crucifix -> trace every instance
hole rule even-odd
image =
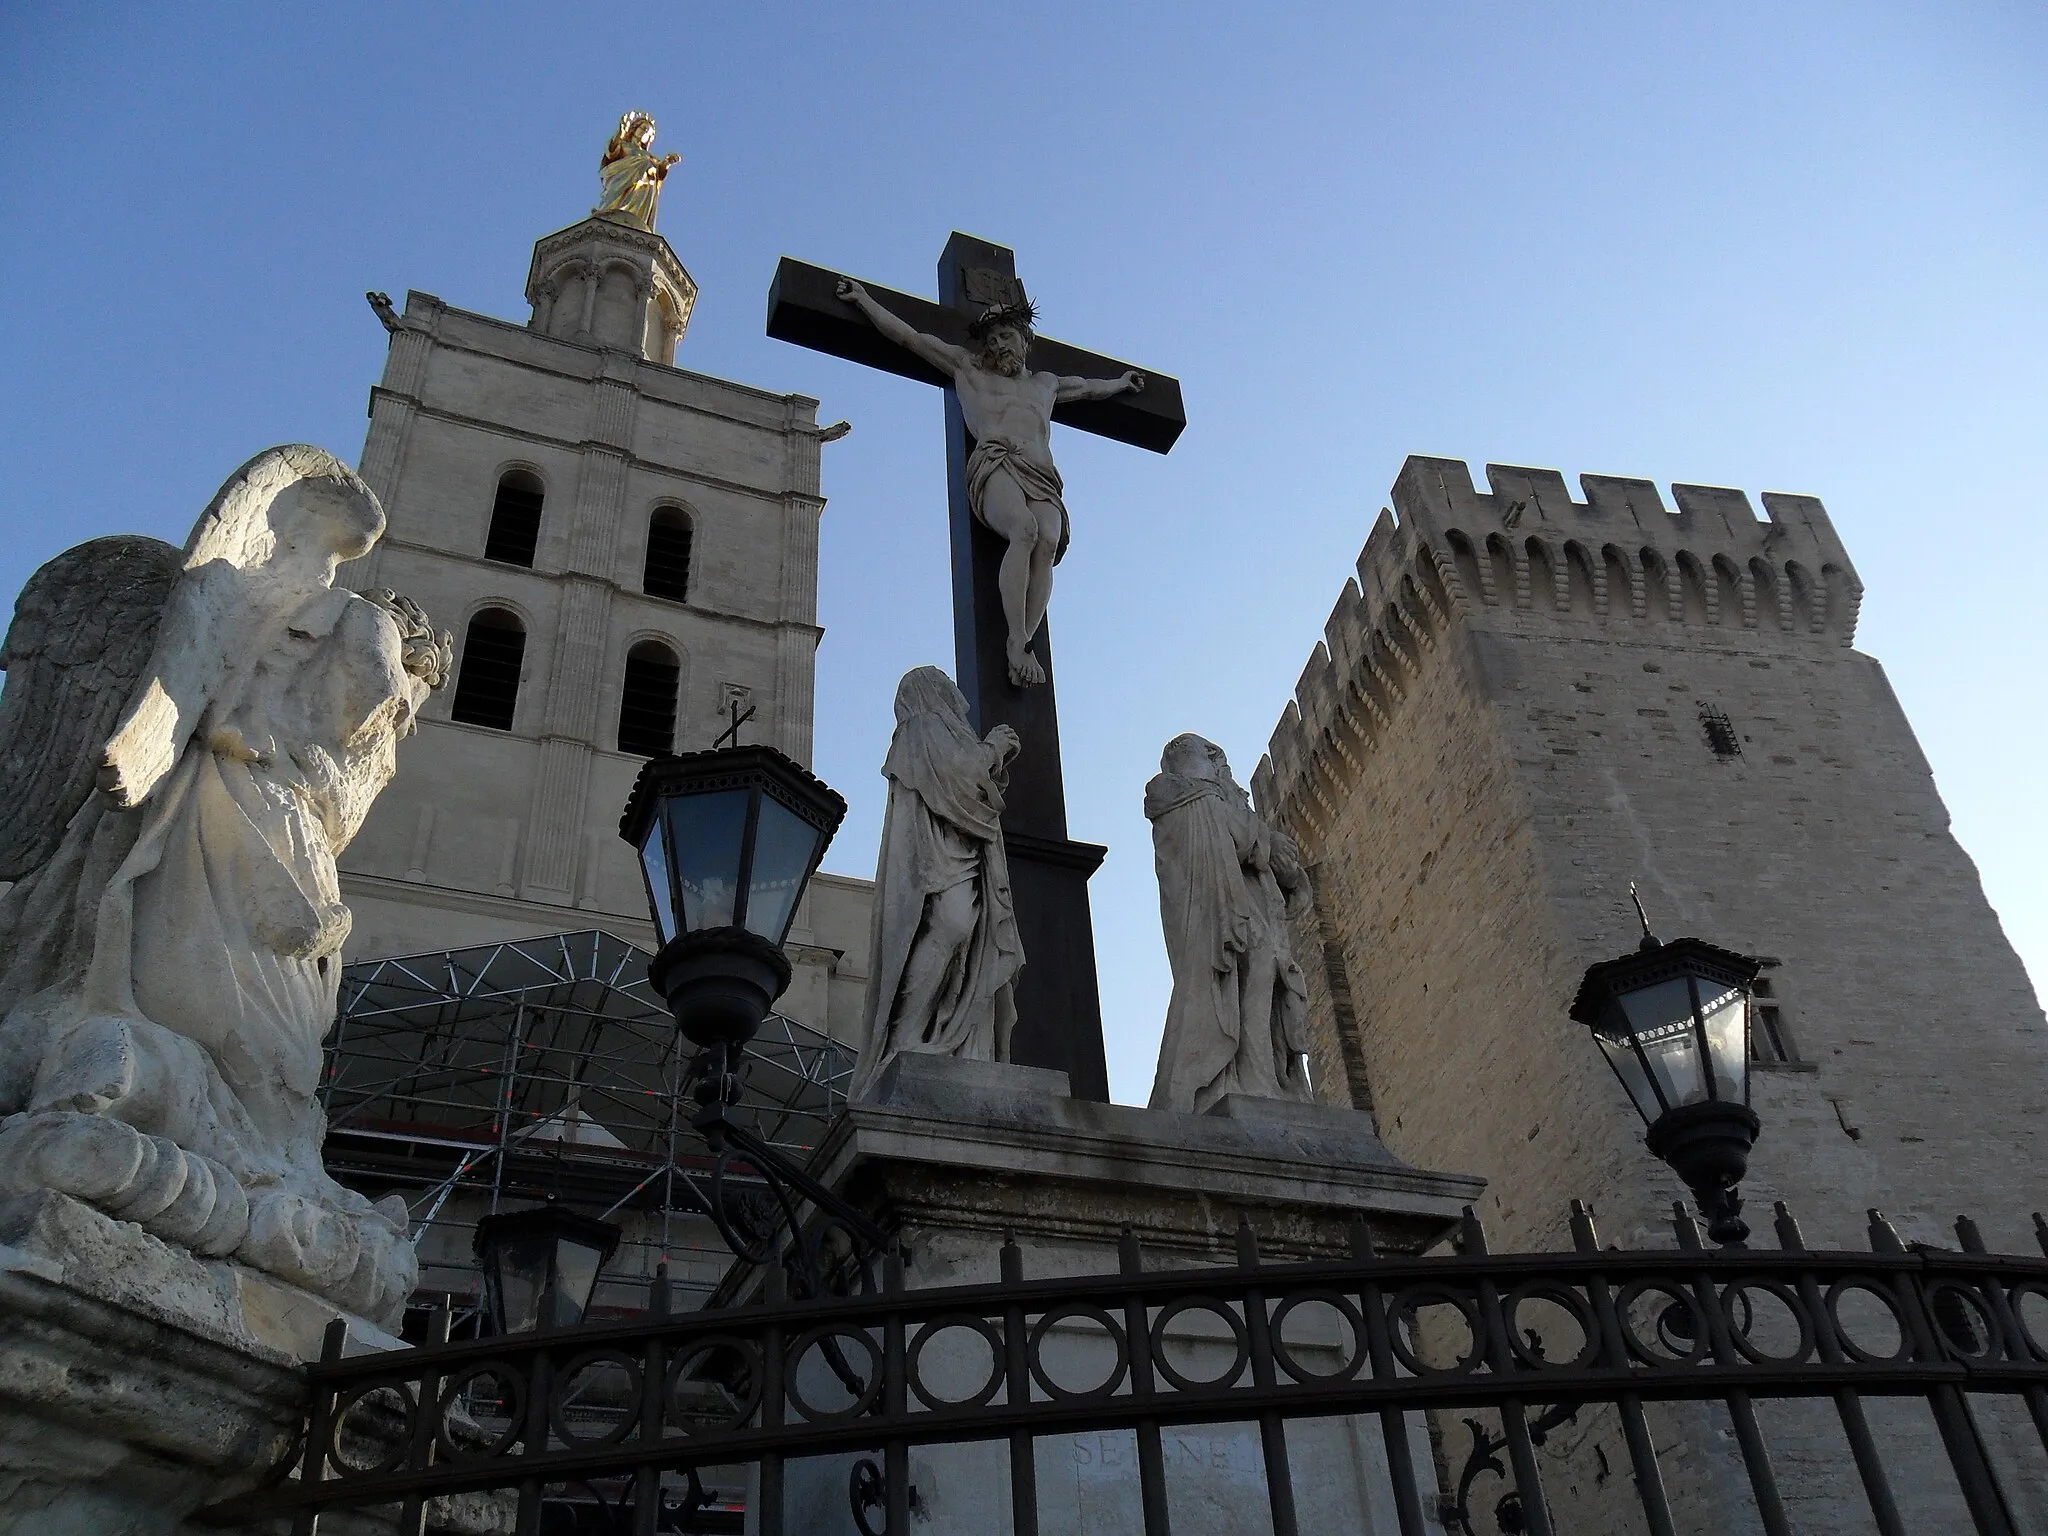
[[[1054,562],[1066,543],[1066,513],[1042,418],[1164,454],[1186,425],[1177,380],[1032,334],[1033,311],[1016,276],[1013,251],[955,232],[939,258],[937,302],[871,285],[787,257],[780,261],[770,293],[766,334],[944,389],[957,676],[979,732],[1007,723],[1024,742],[1012,768],[1002,824],[1025,963],[1019,981],[1012,1061],[1066,1071],[1076,1097],[1107,1101],[1108,1092],[1087,883],[1107,849],[1068,839],[1049,631],[1043,616]],[[970,428],[979,423],[990,441],[979,443]],[[1004,372],[1014,383],[980,377]]]

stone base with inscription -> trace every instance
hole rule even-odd
[[[1365,1114],[1315,1105],[1229,1097],[1208,1115],[1182,1115],[1072,1099],[1059,1072],[912,1054],[891,1063],[870,1100],[851,1106],[816,1151],[812,1171],[909,1243],[911,1289],[996,1282],[1006,1233],[1021,1247],[1025,1278],[1115,1273],[1124,1229],[1139,1234],[1147,1270],[1234,1263],[1239,1218],[1248,1219],[1271,1263],[1343,1254],[1353,1218],[1364,1217],[1383,1252],[1416,1252],[1443,1237],[1482,1186],[1476,1178],[1415,1170],[1385,1150]],[[1289,1457],[1301,1530],[1389,1533],[1397,1530],[1378,1417],[1299,1420],[1287,1425]],[[1266,1527],[1265,1469],[1256,1423],[1168,1429],[1162,1441],[1175,1536],[1223,1536]],[[1125,1432],[1040,1437],[1035,1445],[1040,1529],[1085,1536],[1143,1530],[1134,1434]],[[1002,1536],[1010,1530],[1008,1445],[984,1443],[915,1447],[910,1454],[914,1530],[922,1536]],[[835,1536],[849,1529],[848,1486],[852,1456],[790,1462],[784,1502],[792,1536]],[[1072,1319],[1054,1327],[1040,1360],[1064,1386],[1092,1386],[1115,1367],[1103,1332]],[[965,1330],[950,1330],[923,1352],[920,1370],[937,1387],[952,1373],[963,1396],[988,1373],[987,1348]],[[1170,1350],[1192,1377],[1220,1371],[1234,1349],[1217,1320],[1194,1312],[1169,1329]],[[1334,1321],[1323,1339],[1303,1319],[1288,1326],[1289,1349],[1308,1367],[1323,1353],[1335,1363],[1347,1343]],[[1417,1468],[1432,1464],[1419,1415],[1410,1429]],[[827,1405],[832,1384],[819,1382],[815,1401]],[[944,1346],[957,1339],[962,1359],[950,1362]]]
[[[281,1281],[224,1261],[200,1259],[62,1194],[45,1193],[0,1201],[0,1536],[197,1536],[192,1511],[249,1488],[292,1450],[306,1396],[299,1363],[316,1355],[335,1307]],[[429,1530],[478,1533],[510,1529],[500,1499],[472,1495],[431,1509]],[[320,1529],[347,1536],[391,1531],[394,1512],[328,1515]],[[400,1341],[358,1318],[348,1318],[350,1350],[395,1348]]]

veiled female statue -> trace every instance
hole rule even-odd
[[[1150,1104],[1151,1108],[1204,1113],[1226,1094],[1301,1100],[1312,1098],[1306,1071],[1306,984],[1292,953],[1287,919],[1305,911],[1313,898],[1295,844],[1256,815],[1218,746],[1188,733],[1169,742],[1145,794],[1145,814],[1152,821],[1162,920],[1174,985]]]
[[[674,153],[658,157],[650,151],[657,125],[645,112],[631,111],[623,116],[618,129],[609,142],[600,162],[601,196],[594,213],[652,232],[662,183],[680,156]]]
[[[321,1167],[320,1044],[333,1023],[348,918],[334,864],[395,769],[395,747],[450,664],[450,647],[413,604],[386,592],[364,597],[332,584],[338,563],[366,553],[384,529],[383,513],[369,487],[330,454],[299,444],[258,454],[224,485],[180,552],[151,539],[98,539],[45,565],[25,588],[5,645],[8,685],[0,700],[0,877],[16,880],[0,905],[0,1188],[69,1193],[168,1240],[279,1275],[374,1320],[397,1315],[417,1271],[402,1219],[332,1182]]]
[[[969,723],[967,702],[946,672],[927,665],[903,676],[895,700],[896,727],[883,770],[890,786],[876,880],[864,1044],[851,1094],[864,1097],[889,1061],[902,1052],[927,1052],[980,1060],[1007,1060],[1015,1017],[1014,984],[1024,961],[1014,910],[1001,827],[1008,764],[1020,747],[1016,733],[1004,725],[979,738]]]

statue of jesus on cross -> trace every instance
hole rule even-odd
[[[1043,621],[1051,593],[1052,569],[1065,554],[1070,531],[1062,484],[1050,452],[1050,424],[1056,403],[1103,399],[1144,390],[1145,376],[1131,369],[1114,379],[1093,379],[1032,372],[1026,367],[1036,312],[1028,302],[994,305],[967,325],[978,353],[917,330],[877,303],[857,281],[842,278],[836,287],[838,298],[856,305],[881,334],[952,379],[967,430],[976,442],[968,464],[967,494],[974,517],[1007,542],[998,577],[1007,629],[1006,656],[1010,684],[1023,689],[1046,681],[1046,673],[1029,648]]]

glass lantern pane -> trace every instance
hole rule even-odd
[[[553,1243],[544,1238],[502,1240],[496,1247],[497,1290],[505,1332],[512,1333],[530,1331],[537,1326],[540,1300],[545,1284]]]
[[[1722,989],[1720,983],[1701,981],[1700,992],[1714,1086],[1714,1097],[1725,1102],[1747,1103],[1748,1012],[1746,995],[1740,987]]]
[[[743,788],[669,798],[664,807],[671,859],[676,868],[682,909],[677,918],[685,931],[730,926],[733,922],[750,792]]]
[[[1692,1012],[1691,991],[1688,978],[1680,976],[1623,994],[1618,999],[1669,1108],[1700,1101],[1707,1096]]]
[[[778,946],[787,934],[796,902],[816,856],[820,833],[817,829],[771,797],[762,797],[744,926]]]
[[[650,821],[650,829],[641,849],[641,863],[651,909],[657,929],[659,942],[666,944],[678,936],[665,850],[666,846],[661,819],[657,816]]]
[[[558,1324],[572,1326],[583,1321],[603,1256],[601,1250],[564,1238],[556,1247],[558,1268],[555,1319]]]
[[[1654,1120],[1664,1111],[1626,1032],[1603,1027],[1595,1031],[1595,1039],[1629,1095],[1635,1107],[1646,1123]]]

